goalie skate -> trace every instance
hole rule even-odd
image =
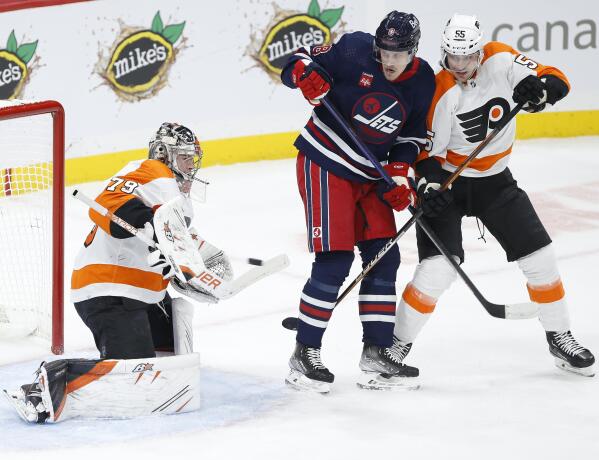
[[[48,416],[48,414],[43,406],[40,399],[39,403],[36,407],[32,402],[26,400],[25,394],[23,390],[11,391],[10,392],[4,389],[3,388],[2,393],[16,411],[20,418],[26,422],[31,423],[44,423]]]

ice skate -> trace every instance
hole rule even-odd
[[[412,343],[407,343],[403,342],[395,336],[393,338],[392,352],[398,359],[402,364],[404,360],[408,354],[412,347]]]
[[[21,386],[20,390],[12,391],[3,390],[3,394],[13,406],[21,418],[25,421],[31,423],[44,423],[49,416],[49,412],[47,411],[42,399],[41,390],[36,382],[34,383]]]
[[[334,375],[323,365],[320,355],[320,348],[310,347],[297,342],[294,352],[289,361],[290,372],[285,380],[287,384],[299,390],[311,391],[321,393],[328,393],[330,390],[330,385],[334,380]]]
[[[359,387],[364,389],[385,390],[411,390],[421,388],[418,379],[419,371],[417,368],[405,365],[401,363],[400,356],[396,354],[392,347],[388,348],[365,344],[364,346],[359,365],[362,373],[357,383]]]
[[[591,351],[581,346],[574,338],[569,330],[561,332],[546,332],[547,339],[550,353],[555,357],[555,365],[559,368],[563,370],[590,377],[594,377],[594,365],[595,359]]]

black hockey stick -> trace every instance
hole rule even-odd
[[[506,319],[525,319],[536,317],[538,312],[538,306],[531,302],[515,304],[494,304],[486,299],[458,264],[432,230],[425,220],[421,219],[422,209],[415,209],[409,206],[412,217],[366,266],[360,274],[337,299],[335,306],[358,284],[388,251],[406,232],[416,221],[434,244],[456,270],[465,283],[490,315],[497,318]],[[522,104],[517,104],[508,114],[454,172],[448,178],[439,190],[446,190],[458,178],[460,174],[471,162],[497,135],[516,115],[522,108]],[[368,149],[356,135],[332,104],[326,98],[321,101],[350,137],[363,155],[367,157],[383,178],[390,185],[395,186],[395,183]],[[283,326],[289,329],[296,329],[298,319],[294,317],[288,317],[283,320]]]

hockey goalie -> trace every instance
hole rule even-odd
[[[211,304],[230,297],[259,279],[288,265],[286,256],[279,256],[235,279],[230,261],[225,253],[202,238],[191,224],[194,216],[190,192],[201,164],[203,154],[198,140],[190,129],[175,123],[163,123],[150,142],[148,159],[131,162],[108,181],[94,202],[83,195],[77,196],[90,206],[89,215],[94,224],[75,260],[71,281],[71,298],[80,317],[91,331],[100,355],[100,360],[68,359],[41,364],[34,382],[6,394],[22,418],[30,422],[56,422],[72,417],[119,418],[193,411],[200,407],[199,383],[200,379],[199,354],[193,352],[193,304],[188,299]],[[168,284],[188,298],[172,298],[167,291]]]

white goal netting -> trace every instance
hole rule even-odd
[[[50,339],[52,328],[52,302],[53,202],[53,123],[51,114],[34,115],[8,119],[11,109],[24,103],[13,101],[0,101],[0,215],[0,337],[34,334]]]

